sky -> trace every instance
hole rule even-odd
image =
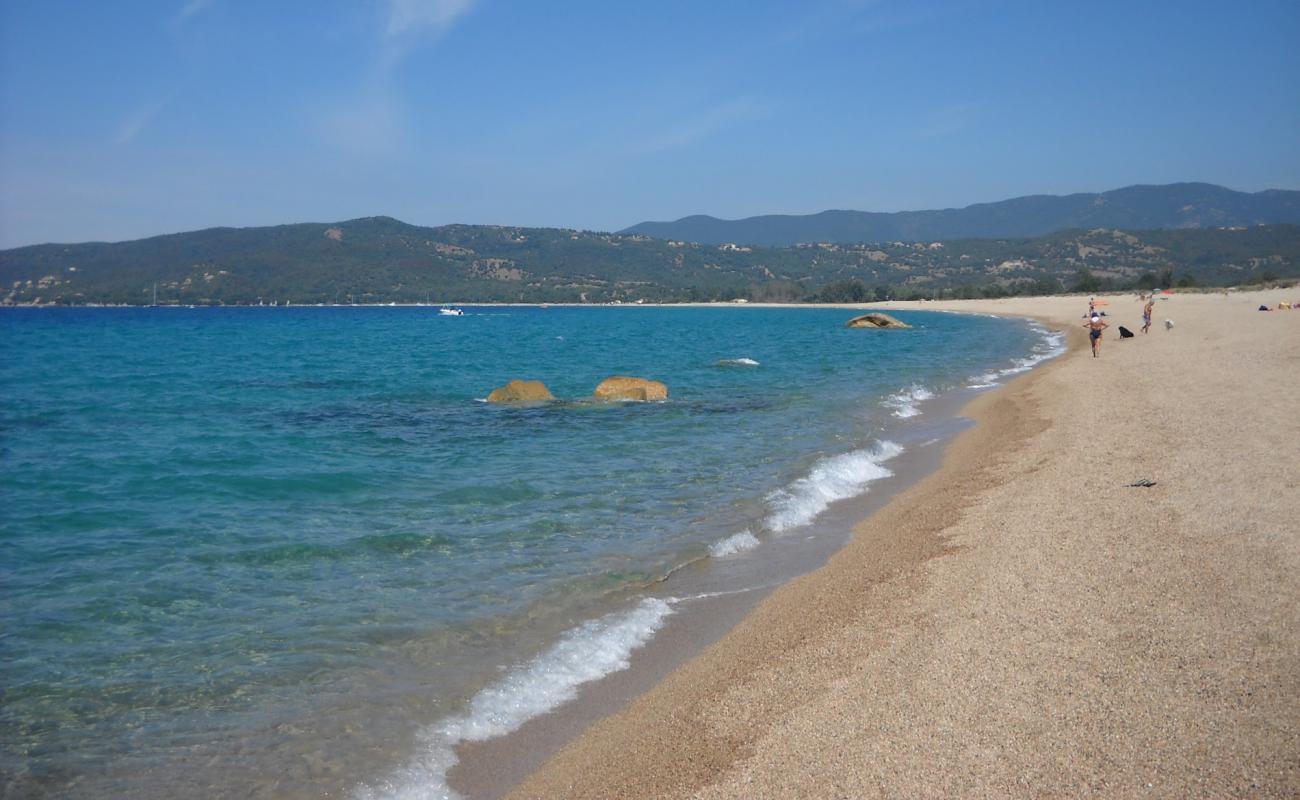
[[[1134,184],[1204,181],[1239,190],[1300,189],[1300,4],[1293,0],[1062,2],[1002,0],[598,1],[470,0],[136,0],[120,3],[0,0],[0,249],[44,242],[117,241],[217,226],[255,226],[387,215],[421,226],[457,223],[563,227],[607,231],[699,213],[726,218],[839,209],[890,211],[956,207],[1025,195],[1104,191]]]

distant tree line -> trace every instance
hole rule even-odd
[[[608,303],[718,301],[865,303],[890,299],[992,297],[1259,283],[1300,276],[1300,225],[1274,225],[1227,229],[1067,231],[1031,239],[968,239],[943,242],[810,243],[772,248],[695,244],[636,235],[552,229],[457,225],[429,229],[386,218],[368,218],[341,223],[198,231],[130,242],[34,246],[0,252],[0,304],[65,304],[198,305],[493,302]]]

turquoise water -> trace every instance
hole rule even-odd
[[[526,717],[561,702],[578,682],[619,667],[670,611],[645,599],[659,579],[684,563],[739,553],[761,558],[763,541],[812,524],[830,502],[866,491],[899,449],[893,434],[923,412],[930,398],[993,382],[1054,352],[1055,341],[1025,323],[981,317],[900,313],[917,328],[898,332],[847,330],[843,309],[468,308],[465,317],[441,317],[428,308],[5,310],[0,315],[0,580],[2,587],[0,774],[13,795],[385,796],[406,781],[439,781],[446,753],[410,760],[434,730],[449,741],[502,732],[518,722],[491,705],[504,680],[517,694],[500,702]],[[601,379],[618,373],[666,381],[671,400],[653,404],[581,403]],[[511,378],[543,379],[562,402],[534,408],[497,407],[481,399]]]

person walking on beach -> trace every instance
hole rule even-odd
[[[1142,329],[1143,334],[1148,332],[1151,324],[1154,302],[1153,298],[1148,298],[1148,299],[1143,309],[1143,319],[1144,323]]]
[[[1108,324],[1102,320],[1100,316],[1094,314],[1084,326],[1090,329],[1090,337],[1093,356],[1094,358],[1098,357],[1102,331]]]

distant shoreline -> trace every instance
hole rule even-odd
[[[1074,293],[1064,295],[1018,296],[986,300],[885,300],[848,303],[786,303],[747,301],[742,302],[730,301],[659,303],[498,302],[454,301],[435,303],[371,303],[195,304],[61,304],[53,303],[31,304],[0,304],[0,309],[83,309],[87,308],[128,309],[252,309],[363,308],[441,308],[446,307],[475,308],[722,308],[832,308],[847,309],[896,308],[903,310],[933,310],[934,306],[969,303],[974,304],[1000,302],[1027,302],[1086,296]],[[1184,287],[1171,290],[1174,295],[1212,295],[1255,293],[1272,290],[1249,286],[1227,287]],[[1110,298],[1135,296],[1138,291],[1098,291],[1089,296]],[[1278,288],[1286,288],[1287,281]]]

